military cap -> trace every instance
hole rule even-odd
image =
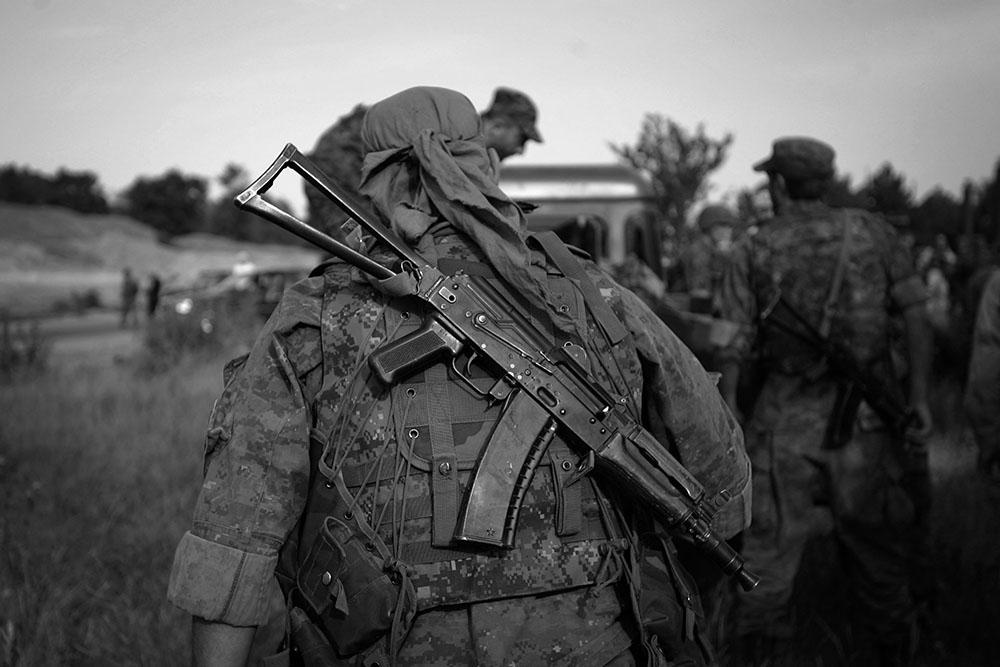
[[[701,229],[706,231],[720,225],[725,225],[733,227],[737,226],[741,223],[734,213],[727,207],[723,205],[707,205],[700,213],[697,219],[697,226]]]
[[[768,158],[754,165],[754,171],[773,172],[794,180],[825,179],[833,176],[835,172],[834,165],[835,152],[829,145],[821,141],[806,137],[784,137],[773,141],[772,153]]]
[[[508,119],[518,125],[528,139],[541,143],[542,139],[536,126],[537,116],[537,108],[528,96],[517,90],[505,87],[499,87],[495,90],[493,100],[490,106],[482,115],[487,118],[499,117]]]

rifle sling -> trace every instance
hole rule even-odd
[[[567,277],[574,281],[580,287],[585,301],[591,313],[600,326],[612,346],[616,345],[624,339],[628,332],[608,305],[586,273],[582,265],[554,232],[549,231],[533,235],[554,265]]]
[[[824,304],[822,319],[818,328],[820,335],[826,339],[829,335],[832,321],[840,295],[850,255],[851,243],[851,233],[850,216],[842,215],[843,225],[841,249],[827,298]]]

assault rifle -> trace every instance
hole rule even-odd
[[[368,358],[374,373],[387,383],[449,356],[454,374],[482,395],[467,376],[473,362],[485,361],[497,380],[484,396],[506,405],[474,469],[454,533],[455,540],[510,548],[513,544],[519,509],[535,469],[557,430],[586,450],[571,479],[578,479],[596,467],[620,487],[638,495],[668,527],[683,531],[746,590],[754,588],[760,579],[744,568],[744,561],[709,525],[719,499],[707,499],[703,486],[653,436],[626,412],[626,397],[614,397],[590,378],[575,356],[580,349],[572,343],[553,346],[507,297],[483,279],[460,272],[449,276],[430,264],[378,221],[367,205],[330,178],[289,143],[269,168],[234,200],[238,207],[256,213],[378,279],[386,293],[417,298],[427,315],[419,331],[385,345]],[[322,192],[399,258],[399,271],[392,270],[319,231],[261,198],[282,170],[289,167]],[[460,354],[468,355],[463,371],[456,365]]]
[[[835,449],[845,444],[850,439],[856,414],[862,400],[867,403],[890,431],[900,437],[905,437],[908,429],[916,422],[917,414],[900,397],[898,391],[875,375],[871,370],[859,362],[851,352],[825,336],[802,315],[786,301],[779,290],[761,313],[761,321],[786,333],[803,342],[821,355],[828,368],[844,382],[838,393],[826,435],[824,448]]]

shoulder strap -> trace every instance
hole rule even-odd
[[[851,232],[850,215],[845,212],[842,216],[843,226],[843,235],[840,256],[831,283],[828,295],[823,307],[823,315],[818,330],[823,338],[828,338],[832,321],[840,295],[845,274],[850,255],[851,241]]]
[[[586,273],[583,267],[574,255],[554,232],[549,231],[533,235],[551,261],[565,276],[577,282],[580,287],[589,310],[603,330],[611,345],[617,345],[627,336],[628,332],[608,305]]]

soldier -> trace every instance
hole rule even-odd
[[[926,450],[911,442],[905,445],[862,403],[854,409],[834,410],[847,379],[834,375],[822,354],[793,334],[777,329],[774,311],[778,295],[796,312],[817,331],[851,351],[858,362],[874,370],[886,381],[894,380],[888,346],[890,316],[901,316],[906,327],[909,353],[909,402],[922,424],[915,435],[926,435],[930,428],[927,388],[931,336],[925,319],[925,289],[910,256],[890,225],[872,214],[852,209],[832,209],[819,200],[834,175],[834,151],[826,144],[811,138],[793,137],[775,140],[771,156],[753,168],[766,173],[776,216],[762,224],[758,233],[737,243],[723,283],[720,304],[723,317],[741,324],[744,329],[724,356],[722,392],[734,407],[739,365],[755,346],[765,366],[765,380],[744,431],[754,470],[753,522],[745,537],[745,557],[762,573],[761,587],[741,597],[738,630],[760,647],[781,648],[792,632],[788,605],[807,539],[834,530],[856,594],[859,626],[871,630],[886,665],[908,657],[916,602],[908,573],[911,555],[920,552],[921,522],[926,516]]]
[[[735,214],[726,205],[706,205],[697,218],[697,226],[699,233],[685,251],[682,257],[686,287],[691,298],[693,311],[714,314],[717,309],[714,304],[725,263],[725,259],[732,246],[735,232],[740,223]]]
[[[495,90],[493,100],[489,108],[482,112],[483,128],[487,147],[495,149],[501,161],[515,155],[524,154],[526,143],[531,140],[542,144],[542,139],[536,125],[537,119],[537,109],[529,97],[520,91],[505,87],[499,87]]]
[[[410,301],[382,293],[350,266],[334,259],[288,291],[247,358],[227,367],[225,389],[213,412],[208,434],[206,473],[191,529],[178,546],[169,588],[170,600],[193,614],[196,664],[239,664],[245,659],[255,627],[268,617],[269,589],[277,577],[288,600],[293,642],[305,664],[630,664],[643,659],[703,664],[710,660],[693,585],[678,562],[673,540],[629,493],[589,476],[564,487],[578,457],[557,432],[523,496],[513,550],[489,548],[452,540],[464,483],[503,407],[477,394],[496,381],[474,366],[463,382],[444,361],[387,389],[374,378],[365,358],[376,348],[421,326]],[[466,96],[443,88],[417,87],[373,104],[364,121],[365,166],[360,187],[387,223],[418,251],[445,271],[475,274],[506,293],[554,336],[571,336],[584,350],[591,374],[675,450],[720,508],[712,524],[725,537],[741,531],[748,521],[748,466],[738,425],[694,357],[639,300],[590,263],[572,263],[583,271],[571,281],[542,252],[528,248],[523,213],[497,186],[496,168],[485,147],[480,118]]]
[[[965,411],[979,450],[979,467],[981,471],[995,481],[1000,481],[1000,270],[994,269],[988,279],[980,300],[975,322],[964,402]]]
[[[122,276],[120,290],[120,328],[125,328],[138,325],[138,316],[136,308],[136,303],[140,286],[129,267],[125,267],[122,272]]]
[[[310,155],[311,159],[326,173],[335,178],[346,186],[356,191],[361,171],[363,152],[361,138],[361,123],[369,106],[359,103],[347,114],[341,117],[320,136]],[[308,205],[309,223],[324,232],[342,240],[344,235],[340,227],[348,220],[346,215],[319,191],[309,184],[305,182],[304,189]]]

